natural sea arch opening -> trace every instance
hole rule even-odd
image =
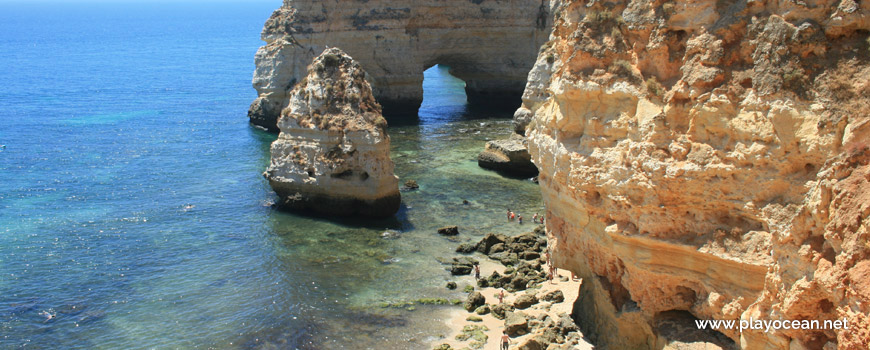
[[[391,126],[418,124],[426,125],[439,124],[464,120],[487,119],[508,119],[521,104],[520,96],[498,96],[488,97],[469,93],[466,82],[452,73],[452,67],[445,64],[434,64],[424,69],[422,85],[423,97],[419,108],[416,112],[394,113],[384,113]]]

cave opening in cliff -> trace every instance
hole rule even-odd
[[[698,319],[695,315],[688,311],[682,310],[669,310],[657,313],[654,317],[653,324],[657,335],[665,342],[672,345],[679,344],[700,344],[717,346],[722,349],[736,349],[738,348],[735,342],[723,333],[709,329],[698,329],[696,322]]]

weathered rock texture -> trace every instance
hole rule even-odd
[[[538,49],[547,39],[552,24],[548,0],[544,6],[537,0],[346,0],[339,1],[285,0],[283,5],[266,23],[261,36],[267,44],[257,52],[253,84],[259,95],[250,107],[249,114],[252,123],[272,129],[281,110],[286,106],[288,93],[306,74],[305,67],[327,47],[339,47],[358,60],[368,73],[377,99],[388,110],[417,110],[422,100],[423,71],[436,64],[445,64],[451,67],[451,73],[467,82],[466,91],[469,99],[519,98]]]
[[[397,211],[401,202],[393,163],[390,157],[390,140],[385,130],[386,122],[365,78],[365,73],[357,62],[340,50],[333,48],[318,56],[308,68],[308,73],[290,93],[288,107],[284,109],[278,123],[281,132],[271,147],[271,164],[264,175],[281,199],[280,206],[292,209],[309,209],[328,214],[347,215],[389,216]]]
[[[495,140],[487,142],[484,150],[478,155],[478,164],[482,167],[507,173],[520,176],[533,176],[537,175],[538,171],[534,164],[532,163],[525,138],[518,134],[512,134],[509,138],[500,140]]]
[[[539,176],[547,211],[546,222],[555,264],[577,272],[585,281],[575,313],[587,338],[614,349],[661,348],[675,341],[662,329],[676,318],[722,319],[809,320],[849,319],[849,330],[720,331],[737,347],[748,349],[865,349],[870,342],[870,164],[870,120],[870,52],[868,48],[870,2],[844,1],[603,1],[570,0],[555,10],[554,31],[531,72],[520,113],[528,123],[527,135],[532,158],[541,171]],[[709,334],[708,342],[715,343],[719,334]]]

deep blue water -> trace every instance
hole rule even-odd
[[[442,287],[451,278],[432,256],[449,256],[457,244],[432,233],[439,225],[460,224],[463,240],[474,240],[488,232],[518,233],[532,228],[505,224],[502,213],[507,205],[522,213],[539,210],[540,196],[534,183],[518,179],[507,179],[477,167],[474,158],[486,140],[508,134],[510,112],[469,111],[460,82],[439,66],[426,72],[424,104],[417,124],[390,128],[397,176],[418,181],[422,190],[403,194],[404,209],[394,218],[380,221],[330,220],[274,211],[269,205],[275,198],[260,174],[268,163],[268,146],[275,136],[248,126],[245,113],[255,94],[250,82],[262,24],[281,1],[258,2],[108,3],[0,3],[0,143],[6,147],[0,150],[0,348],[50,349],[249,348],[325,348],[426,349],[443,328],[444,307],[422,307],[415,311],[381,309],[377,303],[428,297],[463,297]],[[403,233],[400,239],[386,240],[379,236],[388,228]]]

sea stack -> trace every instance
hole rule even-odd
[[[332,215],[356,215],[380,217],[389,216],[397,212],[401,201],[397,178],[394,174],[394,165],[390,157],[390,139],[385,130],[387,124],[381,113],[381,106],[375,101],[364,71],[357,62],[338,48],[329,48],[318,56],[307,69],[307,76],[296,85],[289,95],[288,105],[282,112],[277,123],[281,133],[271,147],[271,164],[264,174],[273,189],[281,199],[279,207],[296,210],[309,210]]]

